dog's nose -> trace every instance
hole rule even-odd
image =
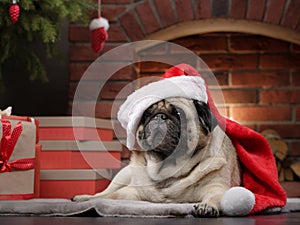
[[[154,118],[154,120],[156,120],[158,122],[163,120],[163,121],[167,119],[168,118],[167,115],[161,113],[157,114]]]

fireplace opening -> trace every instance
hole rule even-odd
[[[174,43],[184,47],[192,51],[200,57],[209,67],[214,74],[217,81],[221,88],[225,103],[218,105],[226,116],[246,126],[259,132],[269,129],[276,131],[286,144],[288,149],[287,157],[289,161],[299,160],[300,154],[300,59],[300,46],[289,42],[259,35],[230,32],[216,32],[198,35],[192,35],[169,40],[170,43]],[[165,57],[172,57],[174,64],[181,63],[186,56],[183,52],[173,50],[171,45],[158,46],[154,46],[147,50],[147,59],[152,58],[157,59]],[[170,65],[154,61],[147,62],[142,62],[137,65],[139,71],[137,75],[138,78],[153,76],[161,76]],[[216,87],[208,85],[212,93]],[[295,179],[299,179],[296,174],[292,174]],[[285,181],[292,178],[284,178]]]

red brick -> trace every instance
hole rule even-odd
[[[136,78],[136,74],[135,70],[132,65],[131,65],[124,67],[115,73],[114,74],[110,79],[111,80],[128,81],[134,80]]]
[[[89,29],[87,26],[79,25],[70,24],[69,29],[69,41],[73,42],[78,41],[90,41],[90,37],[91,37]]]
[[[277,131],[282,138],[300,138],[300,131],[299,133],[300,128],[300,124],[286,123],[288,124],[262,124],[258,126],[260,132],[266,129],[273,129]]]
[[[297,32],[300,32],[300,23],[299,23],[296,29]]]
[[[230,51],[235,52],[288,52],[289,50],[289,43],[284,41],[279,40],[261,36],[252,35],[248,36],[232,36],[230,39]]]
[[[139,88],[146,85],[147,84],[161,80],[162,73],[154,73],[148,74],[150,73],[144,74],[146,73],[140,73],[138,79],[139,77],[139,79],[135,86],[137,87],[135,88]]]
[[[281,25],[294,29],[297,27],[300,16],[300,7],[299,0],[291,0],[289,4],[288,8],[283,19],[282,20]]]
[[[75,96],[75,91],[76,93],[76,100],[92,100],[97,101],[99,93],[99,82],[83,81],[82,80],[80,87],[80,91],[78,90],[77,89],[78,82],[73,82],[69,84],[69,99],[73,99]]]
[[[93,61],[98,58],[99,55],[93,51],[90,44],[84,44],[80,45],[71,45],[69,48],[69,59],[72,61]]]
[[[190,1],[182,0],[175,0],[176,6],[177,11],[178,19],[179,22],[191,20],[193,19],[193,10]]]
[[[91,64],[87,63],[73,63],[69,64],[69,79],[72,81],[76,81],[80,80],[86,70],[89,66]]]
[[[215,1],[212,1],[212,17],[227,17],[228,15],[229,5],[229,1],[227,0],[219,0]]]
[[[292,48],[291,48],[293,52],[300,52],[300,45],[294,44],[291,45]]]
[[[190,36],[176,39],[171,42],[173,42],[188,49],[193,50],[193,52],[197,53],[208,52],[226,52],[227,50],[227,38],[226,36],[208,37],[204,37],[200,35],[192,35],[194,36]]]
[[[127,40],[124,30],[120,27],[119,26],[111,25],[109,29],[108,30],[108,41],[111,42],[126,42]]]
[[[295,110],[295,117],[296,121],[300,121],[300,106],[296,107],[295,106],[294,112]],[[299,149],[300,149],[300,148],[299,147]]]
[[[233,72],[231,75],[231,82],[232,86],[262,87],[263,86],[284,86],[289,85],[289,80],[288,71],[286,72],[266,72],[262,71],[260,72]]]
[[[248,6],[247,18],[252,20],[256,20],[261,21],[262,17],[263,19],[263,14],[265,6],[265,4],[266,0],[250,0]]]
[[[219,106],[217,106],[217,108],[220,114],[226,117],[229,117],[229,107]]]
[[[115,102],[109,101],[101,101],[96,104],[95,115],[97,117],[106,118],[110,119],[108,118],[116,119],[117,117],[117,113],[119,109],[119,108],[122,103],[121,101],[113,101]]]
[[[276,106],[262,107],[255,106],[251,107],[233,107],[231,110],[232,116],[235,120],[240,121],[287,121],[291,119],[291,115],[290,108],[288,107],[274,107]]]
[[[285,7],[286,0],[268,0],[268,4],[265,6],[267,6],[264,18],[264,21],[269,23],[278,24],[280,23],[280,20],[284,11],[284,7]]]
[[[220,70],[233,69],[237,70],[242,69],[253,69],[257,68],[257,63],[258,57],[257,55],[247,54],[220,54],[212,55],[214,54],[207,55],[209,54],[202,54],[204,55],[200,55],[200,56],[205,63],[211,68],[209,69],[218,69]]]
[[[105,79],[123,81],[129,81],[133,80],[136,76],[135,70],[133,66],[129,65],[130,66],[123,66],[121,63],[120,65],[116,64],[103,64],[95,63],[91,64],[87,63],[73,63],[69,65],[70,80],[73,81],[78,81],[81,79],[83,79],[87,81],[95,80],[97,81]],[[116,66],[116,67],[120,66],[120,69],[115,72],[116,73],[111,74],[112,66]],[[84,75],[84,78],[81,77]],[[101,73],[98,72],[101,71]]]
[[[161,23],[163,27],[166,27],[176,23],[177,22],[173,9],[172,5],[170,0],[162,0],[164,1],[158,0],[154,0],[154,4],[156,8],[160,19],[160,23]]]
[[[111,118],[115,118],[115,114],[113,117],[112,112],[112,104],[114,104],[110,101],[101,101],[96,104],[95,112],[95,116],[97,117],[109,119]]]
[[[133,88],[131,84],[127,82],[107,82],[103,87],[100,94],[102,100],[103,99],[107,100],[120,99],[125,99],[133,90]]]
[[[75,102],[76,107],[73,112],[72,107],[74,103],[74,102],[69,102],[69,115],[78,116],[86,116],[90,117],[103,118],[107,119],[116,118],[117,112],[117,110],[113,111],[113,114],[112,111],[113,101],[102,101],[98,102],[90,101],[82,101],[80,102]],[[119,106],[119,103],[116,104]],[[117,108],[119,107],[114,107]]]
[[[77,116],[84,116],[93,117],[94,115],[94,111],[93,106],[92,108],[93,103],[86,101],[75,102],[73,101],[69,101],[68,106],[69,104],[68,111],[68,115]],[[74,103],[77,106],[75,107],[74,108]]]
[[[127,4],[131,3],[131,0],[102,0],[102,4]]]
[[[196,63],[196,58],[194,55],[180,54],[174,54],[170,55],[160,55],[162,56],[156,55],[143,56],[139,59],[142,61],[138,64],[139,70],[148,73],[156,73],[165,72],[165,70],[169,68],[173,65],[176,65],[180,63],[187,62],[191,65],[195,67]]]
[[[204,71],[205,72],[200,71],[199,72],[204,79],[206,83],[208,86],[213,85],[227,86],[228,84],[228,72],[226,71],[217,71],[213,73],[209,72],[208,73]]]
[[[227,89],[223,90],[223,93],[226,105],[227,104],[234,104],[257,103],[257,94],[256,90],[250,89]]]
[[[126,9],[126,7],[125,6],[109,5],[102,5],[102,16],[107,19],[111,22],[116,22],[118,16],[122,14]]]
[[[195,11],[195,15],[196,19],[201,19],[210,18],[211,16],[211,11],[210,0],[194,0]]]
[[[212,96],[218,96],[214,98],[215,105],[216,104],[240,104],[257,103],[257,97],[256,90],[248,89],[227,89],[219,90],[211,89],[211,92]]]
[[[150,61],[143,61],[145,62],[140,62],[138,68],[139,66],[139,70],[143,73],[161,73],[161,74],[165,72],[165,70],[169,68],[171,66],[167,64],[166,63]]]
[[[137,41],[143,39],[144,35],[144,34],[140,26],[133,13],[133,12],[130,11],[126,13],[121,17],[120,16],[120,21],[127,34],[132,41]]]
[[[270,104],[282,103],[291,104],[300,103],[300,90],[287,90],[277,89],[275,90],[261,90],[260,101],[262,103],[272,103]]]
[[[100,55],[101,55],[110,51],[111,50],[112,50],[117,47],[119,47],[119,44],[107,42],[104,44],[104,46],[101,52],[100,51]]]
[[[289,142],[288,143],[288,154],[289,156],[298,157],[300,156],[300,140],[293,140]]]
[[[295,86],[300,86],[300,71],[294,71],[292,74],[292,85]]]
[[[170,43],[168,42],[162,42],[142,50],[137,53],[140,55],[160,55],[167,54],[169,53]]]
[[[247,0],[231,0],[231,15],[230,13],[231,18],[236,19],[244,19],[246,14],[246,10]]]
[[[120,105],[117,101],[115,108],[112,113],[113,102],[111,101],[106,101],[94,102],[84,101],[82,102],[75,102],[76,106],[76,107],[73,112],[72,110],[73,101],[69,103],[69,115],[72,115],[72,112],[74,117],[75,116],[86,116],[90,117],[103,118],[107,119],[116,118],[117,113],[117,109],[118,109]]]
[[[263,69],[287,69],[287,68],[291,69],[300,68],[300,54],[270,54],[266,55],[262,55],[260,59],[260,68]]]
[[[150,2],[145,2],[136,6],[136,11],[139,16],[140,20],[143,25],[145,29],[147,34],[151,33],[160,29],[160,26],[153,12],[149,3]]]
[[[103,49],[101,52],[102,55],[103,53],[103,57],[100,59],[103,61],[110,61],[116,63],[116,64],[119,63],[126,61],[135,61],[136,59],[136,53],[133,45],[121,45],[118,43],[116,43],[106,42]],[[104,54],[105,52],[105,56]]]
[[[78,83],[76,82],[71,82],[73,83],[69,83],[68,92],[68,98],[69,100],[73,100],[74,98],[74,97]]]

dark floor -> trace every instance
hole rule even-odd
[[[300,212],[293,213],[284,213],[277,215],[260,216],[256,216],[236,218],[223,217],[219,218],[163,218],[159,219],[149,218],[117,218],[85,217],[0,217],[0,225],[11,225],[15,224],[22,225],[97,225],[113,225],[117,224],[128,225],[164,225],[162,224],[171,225],[195,225],[199,224],[204,225],[265,225],[269,224],[276,225],[286,225],[284,224],[299,225],[300,223]]]

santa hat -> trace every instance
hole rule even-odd
[[[206,84],[197,71],[192,67],[186,64],[180,64],[167,70],[160,81],[151,83],[137,90],[129,96],[120,108],[118,114],[118,118],[122,126],[126,129],[127,135],[127,147],[134,150],[135,144],[135,136],[136,130],[144,111],[153,104],[163,99],[170,97],[183,97],[189,99],[193,99],[207,103],[211,111],[232,142],[235,148],[241,164],[241,171],[242,187],[235,187],[228,190],[224,195],[221,201],[221,207],[224,214],[229,215],[243,215],[259,213],[268,209],[272,209],[285,206],[286,200],[286,194],[278,181],[278,177],[274,157],[269,145],[264,137],[260,134],[221,115],[215,105]]]

